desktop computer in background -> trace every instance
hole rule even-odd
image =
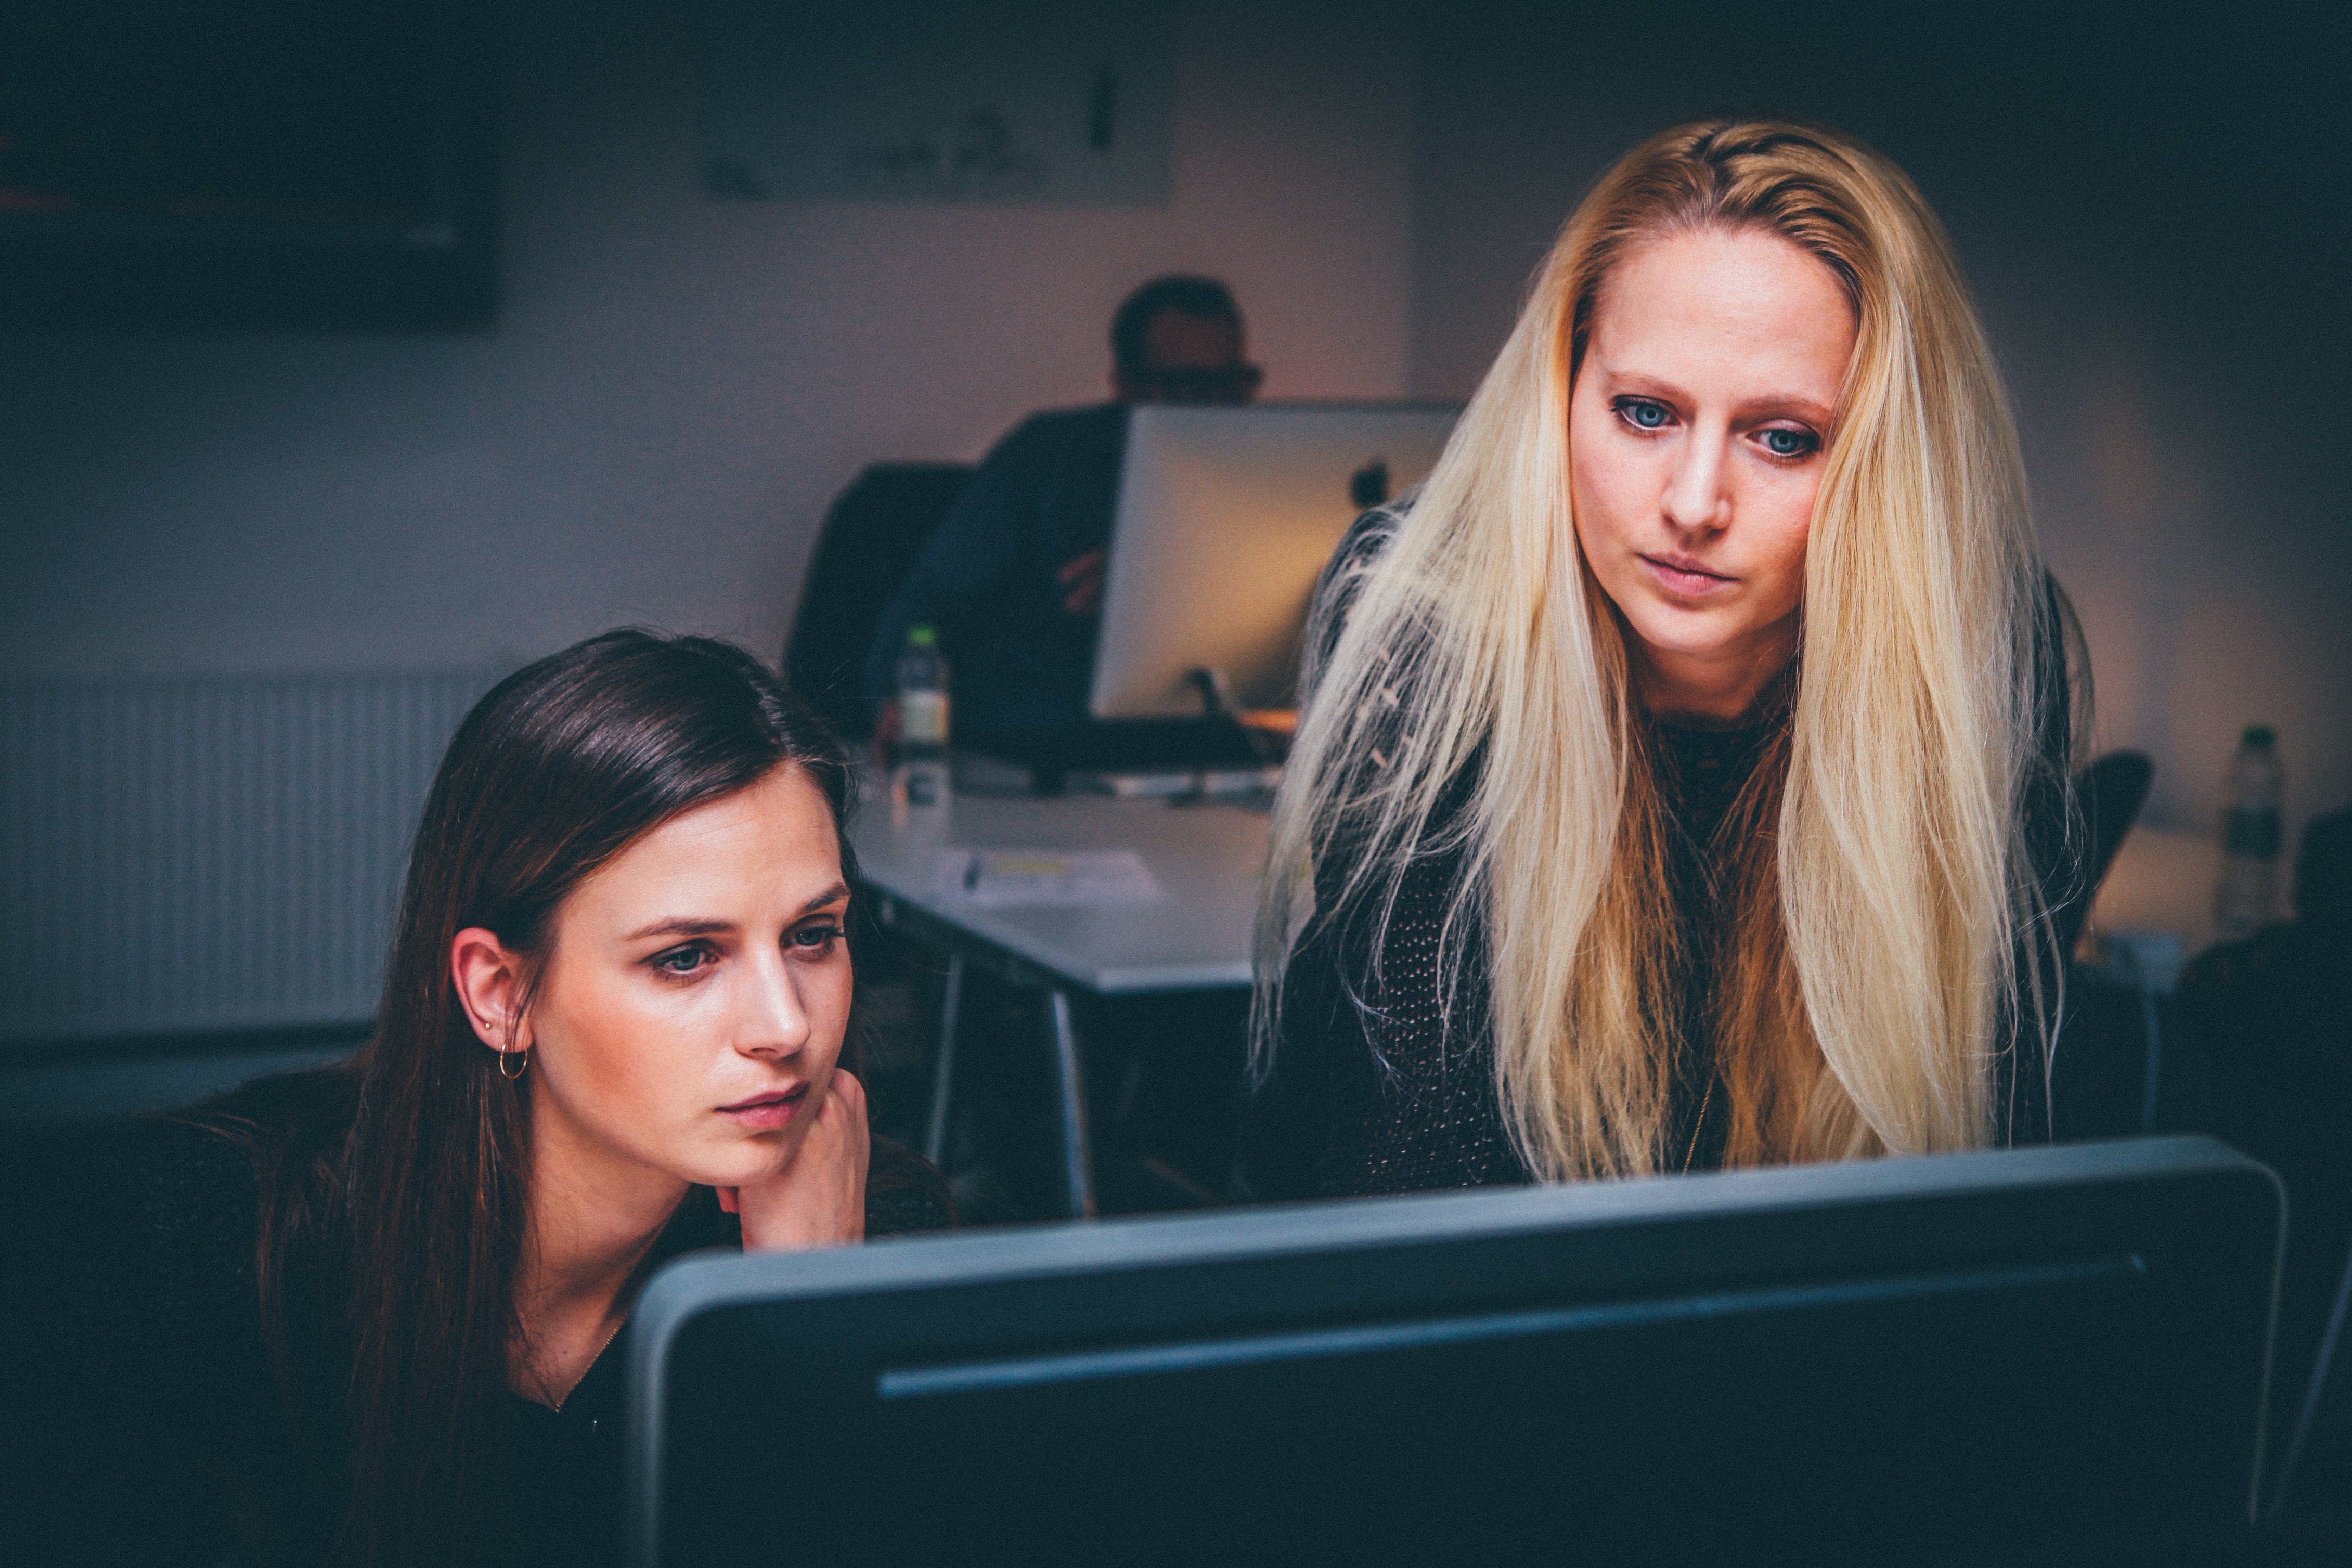
[[[1269,402],[1240,408],[1140,405],[1130,414],[1089,704],[1094,722],[1074,729],[967,737],[968,749],[1018,768],[1026,785],[1057,791],[1067,779],[1116,793],[1192,795],[1266,789],[1277,779],[1281,739],[1241,722],[1249,714],[1294,706],[1302,635],[1315,581],[1349,525],[1363,511],[1419,485],[1439,459],[1461,409],[1457,403]],[[969,758],[960,779],[969,788],[984,771]]]
[[[1090,707],[1100,719],[1194,716],[1203,710],[1198,671],[1211,675],[1234,710],[1293,706],[1301,639],[1313,584],[1348,528],[1362,511],[1417,486],[1436,464],[1461,409],[1454,403],[1269,403],[1240,408],[1139,406],[1131,417],[1115,522]]]
[[[649,1285],[631,1329],[633,1561],[641,1563],[1652,1563],[2053,1562],[2134,1542],[2227,1538],[2252,1517],[2282,1205],[2270,1172],[2210,1139],[2184,1138],[1306,1206],[879,1242],[859,1249],[679,1261]]]

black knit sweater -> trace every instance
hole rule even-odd
[[[43,1275],[18,1300],[27,1314],[6,1374],[19,1414],[13,1450],[0,1458],[0,1491],[22,1500],[18,1518],[0,1511],[0,1559],[12,1534],[36,1542],[40,1563],[109,1564],[307,1564],[330,1560],[341,1513],[343,1341],[342,1236],[320,1236],[286,1252],[283,1377],[265,1346],[257,1280],[257,1176],[248,1147],[207,1125],[168,1118],[142,1124],[122,1136],[101,1184],[75,1195],[54,1254],[33,1261]],[[483,1561],[583,1564],[620,1560],[625,1332],[602,1353],[559,1411],[510,1394],[502,1400],[499,1510]],[[939,1187],[899,1167],[916,1157],[878,1142],[866,1223],[871,1235],[940,1228],[950,1221]],[[252,1085],[234,1098],[243,1115],[347,1113],[349,1081],[331,1070]],[[660,1238],[646,1268],[698,1248],[740,1248],[739,1223],[698,1186]]]
[[[1238,1167],[1241,1191],[1260,1201],[1528,1183],[1532,1177],[1507,1134],[1495,1082],[1482,929],[1463,932],[1454,995],[1446,996],[1440,948],[1447,912],[1464,872],[1457,853],[1427,854],[1406,870],[1376,953],[1361,910],[1334,907],[1344,870],[1328,852],[1317,873],[1318,912],[1287,967],[1270,1075],[1244,1100]],[[1722,1105],[1708,1102],[1715,1064],[1706,1023],[1713,984],[1712,935],[1719,928],[1716,833],[1765,748],[1771,726],[1706,731],[1652,722],[1661,799],[1667,816],[1670,890],[1686,951],[1681,1030],[1686,1043],[1668,1102],[1667,1143],[1678,1169],[1718,1166],[1728,1128]],[[2038,672],[2042,730],[2026,801],[2028,849],[2055,924],[2069,945],[2084,907],[2068,778],[2069,710],[2063,650],[2053,636],[2055,667]],[[2042,1048],[2021,1032],[1998,1056],[1996,1107],[2006,1143],[2116,1131],[2052,1112]],[[1318,595],[1344,601],[1318,619],[1333,635],[1353,583],[1385,547],[1395,516],[1373,512],[1351,529]],[[2053,995],[2063,977],[2038,945],[2018,959]],[[1458,810],[1468,800],[1465,778],[1442,810]],[[2118,1098],[2104,1090],[2081,1099],[2105,1106]]]
[[[1509,1145],[1496,1093],[1484,1002],[1483,942],[1475,932],[1464,943],[1464,971],[1448,1025],[1441,969],[1441,931],[1460,869],[1454,856],[1428,856],[1407,871],[1379,954],[1377,997],[1362,1008],[1353,998],[1374,967],[1360,927],[1343,920],[1320,923],[1291,961],[1273,1076],[1253,1094],[1244,1121],[1244,1168],[1253,1197],[1262,1197],[1359,1195],[1528,1182],[1532,1177]],[[1685,940],[1684,1036],[1693,1043],[1670,1103],[1668,1143],[1694,1170],[1718,1165],[1727,1123],[1705,1091],[1714,1068],[1703,1021],[1715,965],[1709,940],[1718,898],[1709,845],[1769,739],[1766,727],[1713,731],[1654,726],[1662,791],[1668,805],[1668,872]]]

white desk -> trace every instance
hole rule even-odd
[[[2213,898],[2221,870],[2221,852],[2214,833],[2189,833],[2142,822],[2126,837],[2097,893],[2091,923],[2101,931],[2152,929],[2178,935],[2186,956],[2193,956],[2221,938],[2214,921]],[[2286,856],[2279,871],[2284,885],[2292,859]]]
[[[910,810],[870,795],[851,824],[859,877],[882,922],[946,951],[949,969],[926,1153],[937,1163],[943,1152],[958,1007],[967,959],[1046,994],[1061,1108],[1066,1181],[1071,1214],[1090,1217],[1094,1204],[1079,1045],[1071,1016],[1069,990],[1108,996],[1247,987],[1251,980],[1251,942],[1266,837],[1266,818],[1258,812],[1214,802],[1182,806],[1082,795],[1046,800],[957,796],[945,807]],[[1165,893],[1160,902],[1116,908],[988,907],[933,887],[933,870],[941,852],[950,850],[1135,851]]]

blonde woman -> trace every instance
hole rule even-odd
[[[1847,136],[1792,123],[1711,120],[1670,129],[1622,159],[1570,218],[1508,341],[1419,496],[1359,521],[1318,591],[1308,698],[1273,830],[1244,1178],[1259,1197],[1380,1192],[1960,1149],[2047,1138],[2063,936],[2076,906],[2063,608],[2039,565],[2017,440],[1984,337],[1940,225],[1901,170]]]

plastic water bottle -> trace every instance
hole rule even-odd
[[[899,735],[892,793],[911,808],[945,805],[950,794],[948,753],[950,732],[949,670],[938,649],[935,630],[927,624],[910,627],[906,648],[896,664],[895,681],[899,716]]]
[[[2277,862],[2282,840],[2283,770],[2277,756],[2275,732],[2270,726],[2250,726],[2243,730],[2226,786],[2221,832],[2222,862],[2215,900],[2215,919],[2223,935],[2233,937],[2248,936],[2272,918]]]

